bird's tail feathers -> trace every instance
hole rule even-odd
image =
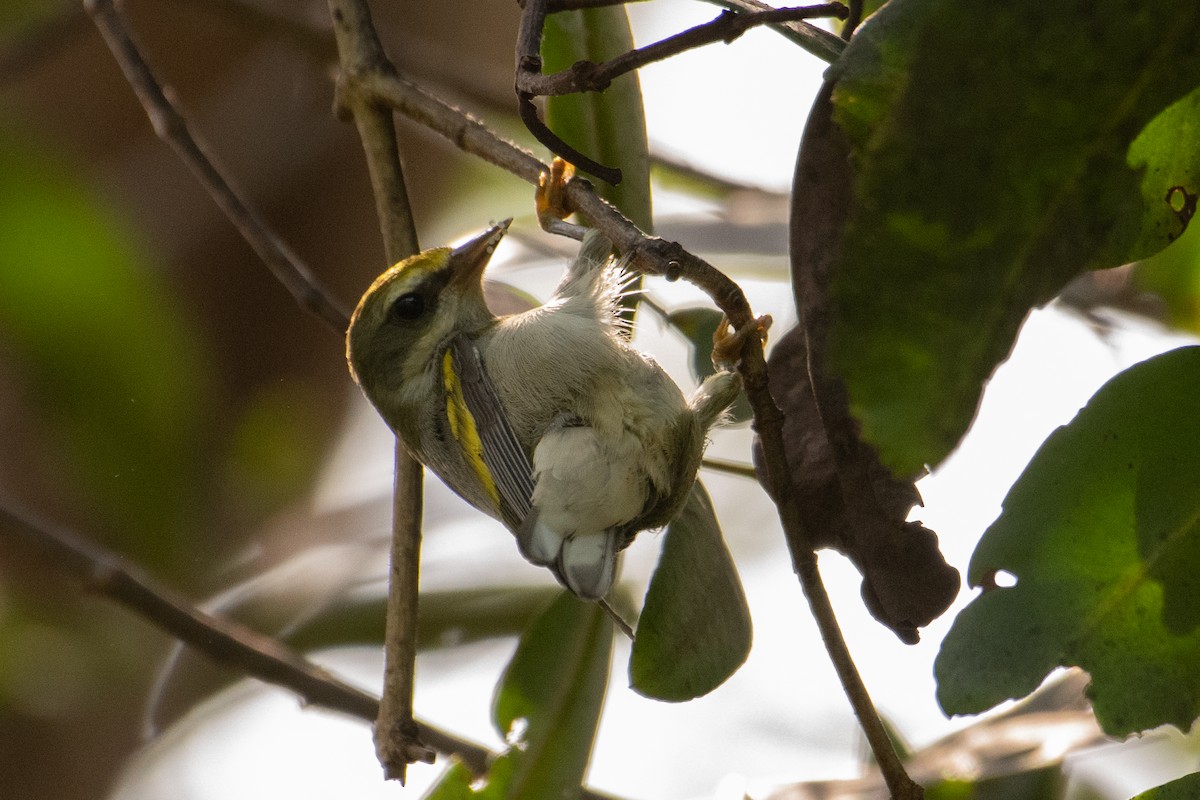
[[[532,563],[550,567],[560,582],[578,596],[588,600],[596,600],[605,596],[613,584],[618,547],[622,537],[618,528],[588,534],[564,533],[554,530],[540,521],[536,507],[528,516],[517,531],[518,546],[523,556]]]

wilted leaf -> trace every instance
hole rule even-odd
[[[770,391],[785,415],[783,433],[791,489],[796,495],[811,548],[832,547],[850,558],[863,575],[862,595],[869,612],[907,644],[919,641],[919,629],[943,613],[957,594],[960,577],[939,552],[935,533],[908,519],[911,509],[921,501],[912,474],[896,475],[881,464],[876,450],[861,440],[858,423],[850,413],[844,383],[831,369],[827,349],[829,322],[835,314],[828,291],[841,254],[840,236],[850,204],[849,146],[842,131],[832,123],[829,84],[817,96],[803,134],[793,185],[793,204],[790,225],[793,288],[800,326],[780,337],[769,358]]]
[[[1200,433],[1194,401],[1200,394],[1200,346],[1177,349],[1128,369],[1105,385],[1071,423],[1050,435],[1006,498],[1001,515],[985,534],[970,564],[969,581],[986,589],[955,621],[936,662],[939,702],[948,713],[975,713],[1031,691],[1056,666],[1080,666],[1092,675],[1091,695],[1098,720],[1109,734],[1122,735],[1169,723],[1186,730],[1200,714],[1200,500]],[[1000,570],[1017,578],[1014,587],[992,587]]]
[[[725,681],[745,662],[751,645],[752,633],[749,611],[736,569],[724,542],[710,499],[698,481],[680,514],[667,528],[658,567],[653,575],[638,624],[629,665],[631,688],[646,696],[665,701],[685,701],[708,693]]]
[[[1068,6],[1027,0],[982,6],[949,0],[892,0],[865,24],[834,67],[836,120],[850,138],[856,170],[853,205],[833,283],[832,353],[867,441],[879,446],[883,462],[902,475],[941,461],[957,443],[973,417],[984,382],[1008,353],[1027,310],[1049,300],[1077,273],[1146,257],[1178,236],[1184,225],[1167,199],[1172,184],[1200,191],[1195,149],[1187,140],[1170,147],[1171,125],[1155,118],[1194,89],[1200,72],[1200,6],[1163,0]]]

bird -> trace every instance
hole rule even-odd
[[[664,526],[680,511],[696,478],[708,434],[742,389],[734,364],[724,362],[688,398],[658,363],[630,343],[627,322],[618,312],[630,278],[622,262],[610,256],[612,244],[597,230],[586,231],[578,254],[545,304],[520,313],[497,316],[486,305],[483,289],[484,268],[510,225],[510,220],[492,226],[456,248],[428,248],[388,269],[371,284],[354,310],[347,334],[347,358],[353,378],[408,451],[472,506],[506,524],[526,560],[550,569],[562,585],[584,600],[602,600],[614,584],[618,555],[640,531]]]

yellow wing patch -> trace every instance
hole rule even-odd
[[[469,409],[464,398],[461,383],[455,371],[451,351],[446,351],[443,361],[443,373],[447,415],[452,435],[461,447],[468,464],[480,480],[496,509],[500,509],[500,496],[494,479],[483,458],[483,444],[473,415]]]

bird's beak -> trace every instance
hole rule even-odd
[[[495,225],[452,251],[448,262],[452,272],[451,285],[473,285],[477,287],[481,285],[482,275],[496,247],[506,232],[512,220],[510,218]]]

